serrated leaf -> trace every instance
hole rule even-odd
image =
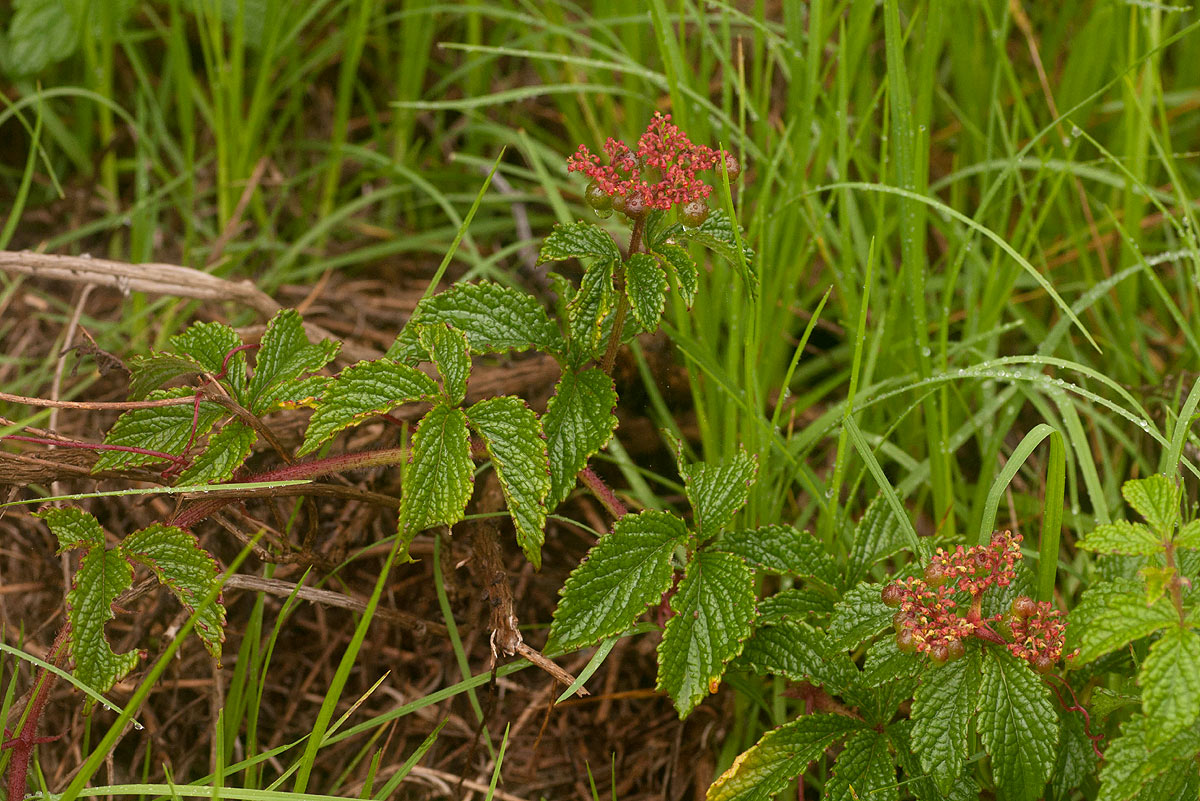
[[[848,717],[839,715],[818,714],[801,717],[765,734],[754,746],[739,756],[730,768],[711,785],[707,792],[706,801],[767,801],[783,790],[834,742],[851,733],[860,729],[860,723]]]
[[[743,560],[730,554],[715,552],[701,552],[692,560],[671,601],[671,608],[675,613],[667,623],[663,637],[657,649],[659,665],[656,688],[669,694],[682,720],[709,692],[710,683],[719,679],[724,673],[726,664],[740,653],[750,634],[755,613],[755,596],[753,574]]]
[[[1060,710],[1060,739],[1054,767],[1051,772],[1049,801],[1069,801],[1075,789],[1081,786],[1084,781],[1095,773],[1097,761],[1092,742],[1087,734],[1084,716],[1080,712]]]
[[[495,470],[514,524],[518,543],[535,568],[540,568],[546,516],[545,500],[551,488],[550,472],[544,432],[538,418],[521,399],[509,396],[486,399],[476,404],[467,411],[468,421],[482,437]]]
[[[3,40],[3,66],[11,75],[32,75],[41,71],[50,64],[67,58],[75,52],[79,44],[79,28],[74,14],[63,8],[63,0],[15,0],[12,7],[12,14],[7,35]]]
[[[1105,752],[1105,762],[1100,774],[1100,790],[1095,801],[1127,801],[1140,793],[1144,786],[1172,768],[1179,762],[1184,763],[1190,772],[1196,772],[1194,757],[1200,749],[1200,731],[1195,727],[1186,729],[1167,741],[1155,746],[1151,744],[1151,735],[1157,723],[1143,715],[1136,714],[1123,724],[1121,735],[1112,741]]]
[[[1177,572],[1174,567],[1166,566],[1146,566],[1139,571],[1139,576],[1145,581],[1145,600],[1147,605],[1153,604],[1164,596]]]
[[[535,297],[490,281],[471,284],[457,284],[450,289],[422,300],[418,305],[408,323],[387,353],[387,357],[413,362],[427,358],[428,354],[421,354],[415,327],[419,324],[445,324],[464,332],[471,352],[478,354],[526,350],[532,347],[553,354],[561,354],[565,345],[559,332]]]
[[[756,459],[740,449],[729,462],[717,464],[701,463],[680,466],[680,471],[685,483],[685,490],[694,513],[694,527],[704,541],[714,536],[731,522],[734,516],[746,502],[758,468]]]
[[[991,756],[992,772],[998,786],[1001,801],[1033,801],[1039,798],[1054,764],[1058,737],[1058,720],[1046,686],[1027,664],[1001,649],[988,649],[983,658],[983,677],[976,696],[978,728],[984,747]]]
[[[200,402],[198,415],[195,404],[189,403],[160,407],[134,409],[121,414],[105,437],[104,444],[158,451],[179,456],[188,445],[206,435],[226,412],[222,407],[210,402]],[[158,461],[161,457],[127,451],[108,450],[103,451],[93,467],[93,471],[134,467]],[[168,390],[160,390],[150,393],[148,400],[189,397],[195,392],[187,387]]]
[[[1122,521],[1118,521],[1100,525],[1077,543],[1078,548],[1098,553],[1133,555],[1150,555],[1164,551],[1163,541],[1144,525]]]
[[[1200,777],[1194,761],[1177,760],[1161,773],[1150,780],[1136,795],[1134,801],[1194,801],[1200,797]]]
[[[859,672],[844,651],[838,650],[823,632],[802,621],[787,620],[774,625],[758,627],[745,646],[737,663],[761,675],[770,674],[783,676],[794,681],[806,681],[825,687],[834,694],[845,694],[853,691]]]
[[[325,376],[311,376],[284,384],[275,395],[274,403],[276,408],[281,409],[314,408],[333,382],[333,378]]]
[[[705,246],[742,270],[742,277],[752,294],[757,293],[759,284],[754,251],[743,243],[742,252],[743,259],[739,257],[733,226],[727,213],[721,209],[714,209],[700,226],[694,228],[682,227],[679,231],[678,236]]]
[[[860,582],[875,563],[908,548],[908,540],[892,508],[880,494],[873,499],[855,529],[854,542],[847,565],[847,586]]]
[[[449,403],[453,405],[460,405],[466,395],[467,381],[472,367],[465,333],[444,324],[421,325],[418,329],[418,338],[424,348],[429,352],[431,359],[442,379],[443,387]]]
[[[881,597],[882,585],[875,583],[863,582],[847,591],[840,602],[836,604],[829,629],[829,635],[834,643],[841,648],[855,648],[863,641],[891,625],[896,611],[884,604]]]
[[[894,636],[885,636],[871,644],[863,664],[862,681],[868,687],[877,688],[889,683],[914,679],[922,674],[928,662],[914,654],[901,652]]]
[[[980,650],[972,644],[964,657],[927,672],[921,684],[916,690],[911,711],[913,749],[919,754],[921,765],[943,794],[948,793],[955,780],[961,775],[968,755],[968,735],[981,675]]]
[[[798,530],[792,526],[774,524],[757,528],[726,532],[716,545],[720,549],[740,556],[756,568],[784,575],[817,577],[828,584],[835,579],[837,569],[836,564],[821,542],[808,532]]]
[[[44,520],[59,542],[59,549],[55,552],[60,554],[70,549],[103,547],[105,542],[104,533],[95,517],[75,507],[51,507],[37,511],[33,515]]]
[[[1141,699],[1140,694],[1117,693],[1104,687],[1095,687],[1092,691],[1088,708],[1092,720],[1102,721],[1115,711],[1131,704],[1140,703]]]
[[[681,245],[667,243],[653,247],[654,252],[662,258],[672,276],[686,307],[690,309],[694,302],[698,287],[698,271],[695,263],[685,249]]]
[[[305,455],[314,451],[338,432],[406,403],[427,401],[437,396],[439,389],[434,380],[416,368],[385,358],[380,360],[359,362],[342,370],[326,390],[310,419],[303,443],[298,451],[298,455]]]
[[[234,329],[225,324],[217,322],[192,323],[183,333],[170,337],[170,351],[177,355],[189,358],[203,366],[205,372],[215,376],[224,374],[221,383],[229,389],[232,396],[241,404],[245,406],[247,382],[246,355],[244,351],[233,352],[243,346],[243,341]]]
[[[670,557],[675,548],[687,540],[689,533],[682,520],[670,513],[649,510],[636,514],[628,514],[614,524],[612,532],[602,536],[583,561],[570,575],[560,592],[561,597],[552,621],[547,650],[568,650],[585,646],[626,631],[650,604],[658,602],[671,584],[673,572]]]
[[[291,309],[281,309],[270,321],[263,336],[257,353],[254,372],[247,391],[247,406],[254,414],[261,415],[275,410],[281,396],[286,395],[286,385],[322,368],[333,359],[340,347],[340,343],[324,340],[317,344],[309,343],[300,314]]]
[[[594,224],[581,221],[555,225],[552,231],[544,240],[539,252],[538,264],[550,261],[560,261],[571,258],[588,259],[592,258],[610,262],[620,260],[621,255],[611,235]]]
[[[656,251],[672,237],[677,235],[682,229],[682,224],[668,221],[668,215],[665,210],[653,209],[646,215],[643,233],[643,242],[646,249]]]
[[[890,723],[884,731],[892,742],[897,760],[906,776],[903,784],[912,794],[915,801],[978,801],[981,795],[979,786],[968,773],[961,774],[953,783],[948,792],[943,792],[939,789],[919,763],[918,756],[911,744],[912,720],[901,719]]]
[[[645,330],[653,331],[658,328],[665,301],[665,293],[667,289],[667,278],[654,257],[646,253],[635,253],[625,263],[626,294],[634,317]]]
[[[441,404],[435,406],[422,418],[412,439],[410,463],[405,474],[399,528],[400,535],[407,543],[419,532],[436,525],[450,526],[462,519],[473,488],[473,472],[466,416],[462,410]]]
[[[887,738],[881,732],[868,729],[856,733],[848,739],[833,768],[833,773],[826,785],[823,797],[829,801],[895,801],[900,797],[896,780],[896,764],[890,752]]]
[[[812,588],[800,587],[792,587],[783,590],[760,601],[758,605],[758,625],[767,625],[789,620],[805,620],[811,617],[825,617],[831,613],[834,605],[832,600],[822,593]]]
[[[1155,723],[1148,738],[1151,746],[1166,741],[1184,729],[1193,726],[1200,715],[1200,635],[1191,629],[1181,626],[1173,626],[1166,629],[1159,640],[1152,644],[1138,677],[1142,692],[1144,713]]]
[[[67,596],[70,649],[75,663],[74,675],[97,692],[103,693],[110,689],[116,681],[134,668],[138,660],[138,652],[114,653],[105,635],[105,624],[114,617],[112,606],[117,597],[132,585],[132,571],[130,565],[118,551],[97,547],[89,550],[82,559],[74,577],[73,586]]]
[[[552,486],[546,501],[547,511],[553,511],[575,487],[578,473],[586,466],[589,459],[609,442],[618,420],[613,413],[617,398],[612,379],[598,369],[591,368],[578,373],[568,370],[564,371],[542,421],[546,436]]]
[[[213,558],[200,547],[194,535],[177,527],[155,524],[130,535],[121,543],[120,550],[128,559],[148,566],[162,584],[169,589],[190,613],[218,586],[218,567]],[[203,642],[210,655],[219,660],[224,639],[225,610],[219,596],[197,616],[194,630]]]
[[[1074,660],[1074,665],[1081,665],[1177,621],[1178,617],[1173,608],[1163,599],[1148,606],[1145,601],[1143,587],[1131,580],[1122,579],[1096,585],[1084,592],[1078,605],[1070,612],[1066,635],[1065,653],[1078,647],[1079,653]]]
[[[1190,521],[1182,526],[1180,530],[1175,537],[1174,544],[1178,547],[1192,549],[1200,549],[1200,519]]]
[[[130,361],[131,380],[128,396],[130,400],[142,400],[151,392],[161,387],[168,382],[185,375],[194,375],[206,372],[206,368],[198,362],[190,357],[164,353],[156,353],[148,356],[135,356]]]
[[[257,439],[257,433],[248,425],[239,420],[232,420],[224,425],[219,431],[210,436],[204,450],[180,476],[177,483],[181,485],[213,483],[228,480],[238,468],[243,465]]]
[[[1155,474],[1143,479],[1131,479],[1122,484],[1122,494],[1126,501],[1141,515],[1160,538],[1171,534],[1180,517],[1180,491],[1175,481],[1162,474]]]
[[[579,290],[568,305],[568,327],[573,345],[582,357],[589,358],[598,355],[598,349],[602,343],[605,319],[615,306],[615,296],[612,277],[613,262],[603,261],[590,264],[582,276]]]

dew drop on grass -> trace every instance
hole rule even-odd
[[[1072,125],[1070,133],[1072,138],[1077,138],[1081,136],[1083,132],[1077,125]]]

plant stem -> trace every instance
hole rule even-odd
[[[1172,600],[1182,625],[1185,624],[1187,615],[1183,605],[1181,589],[1181,581],[1176,568],[1175,553],[1175,546],[1173,541],[1169,540],[1165,543],[1165,558],[1167,568],[1173,572],[1168,583]]]
[[[621,519],[629,512],[612,490],[591,468],[586,467],[578,473],[579,478],[615,519]]]
[[[601,364],[602,371],[607,375],[611,375],[615,362],[616,354],[619,349],[625,320],[629,310],[629,304],[625,290],[625,273],[624,262],[617,266],[614,278],[619,297],[617,309],[608,345]],[[630,239],[627,259],[642,249],[642,238],[647,214],[635,219]]]

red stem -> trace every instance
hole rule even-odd
[[[12,799],[23,799],[26,793],[28,768],[33,750],[38,744],[56,738],[38,738],[36,734],[44,708],[49,698],[50,691],[56,679],[56,675],[47,670],[42,669],[25,717],[25,721],[16,737],[11,741],[3,744],[2,748],[11,748],[13,752],[7,770],[7,798]],[[56,665],[60,661],[64,650],[68,628],[64,626],[59,632],[52,647],[53,661]]]
[[[579,472],[579,478],[613,516],[618,520],[627,514],[628,510],[607,485],[591,468],[585,467]]]
[[[168,460],[182,466],[187,466],[187,460],[182,457],[159,451],[143,448],[84,442],[75,440],[66,440],[30,437],[22,435],[7,435],[0,438],[1,439],[28,442],[36,444],[51,445],[59,447],[89,450],[118,451],[140,454]]]

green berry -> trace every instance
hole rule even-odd
[[[965,656],[966,651],[965,647],[961,641],[956,639],[952,639],[947,642],[948,657],[949,661],[955,661]]]
[[[701,198],[697,198],[684,205],[680,211],[680,220],[686,227],[693,228],[698,227],[703,224],[709,214],[709,209],[705,201]]]
[[[900,605],[905,595],[904,590],[899,584],[891,583],[884,587],[881,593],[882,602],[889,607],[896,607]]]
[[[586,188],[584,194],[585,200],[592,209],[598,211],[602,211],[611,209],[613,205],[613,197],[606,193],[597,181],[593,180]]]
[[[730,153],[724,153],[725,170],[731,183],[737,179],[741,174],[742,168],[736,156]]]
[[[907,653],[915,653],[916,649],[916,642],[914,634],[910,631],[906,629],[900,631],[897,635],[896,640],[898,649],[902,652]]]
[[[948,647],[940,642],[931,646],[929,653],[930,661],[936,666],[941,666],[945,664],[949,661],[950,655]]]
[[[1032,661],[1032,665],[1036,672],[1043,675],[1051,672],[1054,668],[1054,661],[1045,655],[1037,655]]]
[[[893,617],[893,629],[898,632],[903,631],[904,625],[908,618],[904,612],[897,612]]]
[[[621,213],[626,213],[627,196],[621,194],[617,194],[611,197],[611,209]]]
[[[943,568],[937,564],[930,564],[924,571],[924,582],[931,587],[938,587],[943,585],[947,582],[948,577]]]
[[[1011,612],[1014,617],[1024,619],[1033,616],[1037,611],[1037,604],[1033,600],[1026,596],[1021,596],[1013,600],[1011,607]]]

